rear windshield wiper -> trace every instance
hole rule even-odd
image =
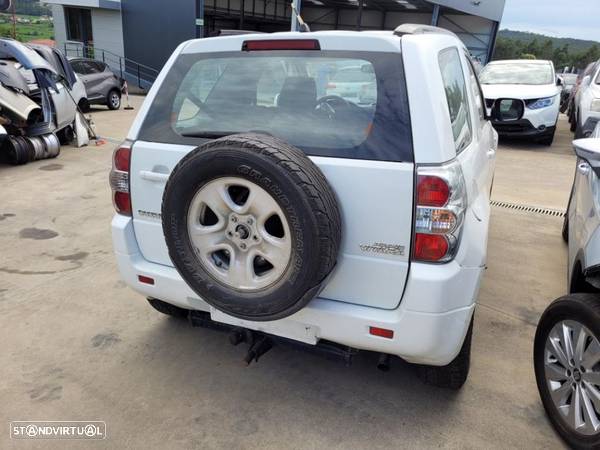
[[[181,136],[185,137],[204,138],[214,139],[224,137],[230,135],[239,133],[240,132],[230,131],[215,132],[205,131],[200,131],[196,132],[189,132],[181,133]]]

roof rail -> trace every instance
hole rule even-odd
[[[434,26],[418,24],[403,24],[394,29],[394,35],[398,36],[418,34],[445,34],[449,35],[456,36],[454,33],[446,29]]]

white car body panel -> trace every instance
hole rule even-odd
[[[596,121],[600,120],[600,109],[592,110],[592,102],[595,100],[600,100],[600,84],[597,83],[600,75],[600,69],[595,72],[589,78],[585,80],[585,85],[583,82],[577,94],[577,105],[578,123],[583,127],[585,126],[589,119],[595,119]],[[592,131],[594,125],[586,127],[588,131]]]
[[[438,60],[439,52],[450,47],[458,48],[466,79],[468,72],[464,46],[457,38],[447,34],[405,35],[401,39],[389,32],[334,32],[286,33],[233,36],[188,41],[180,45],[168,61],[149,93],[128,135],[128,139],[137,140],[145,116],[170,68],[180,53],[240,51],[243,40],[304,38],[319,39],[322,50],[346,50],[395,52],[403,58],[412,124],[414,164],[318,157],[310,157],[320,167],[336,194],[342,215],[343,235],[337,266],[316,299],[294,315],[272,322],[253,322],[235,318],[216,310],[198,297],[181,278],[169,259],[159,216],[164,186],[173,167],[193,146],[135,141],[132,154],[130,187],[134,212],[132,218],[116,214],[112,222],[113,242],[120,272],[128,285],[145,296],[156,298],[184,308],[209,311],[213,320],[314,344],[321,338],[362,349],[394,354],[411,362],[435,365],[446,365],[458,354],[471,320],[485,263],[490,212],[489,199],[497,145],[497,135],[488,121],[479,118],[473,90],[468,89],[473,135],[471,143],[457,156]],[[466,183],[468,201],[460,246],[453,261],[443,264],[410,263],[415,164],[444,164],[455,159],[459,161]],[[378,242],[405,246],[403,255],[373,254],[360,248]],[[394,330],[394,339],[386,339],[368,334],[370,325]],[[154,278],[154,286],[139,282],[138,275]]]
[[[592,268],[600,265],[600,179],[589,163],[583,159],[578,158],[574,181],[567,211],[568,229],[568,268],[568,285],[572,288],[573,276],[579,276]],[[574,141],[574,147],[583,146],[594,149],[596,153],[600,154],[600,137],[592,139],[583,139]]]
[[[337,196],[342,215],[343,237],[337,264],[321,295],[325,298],[389,309],[395,308],[400,301],[408,272],[412,222],[412,191],[414,170],[412,164],[335,158],[311,157],[325,175]],[[149,261],[164,265],[172,265],[163,235],[162,224],[159,217],[164,187],[171,171],[183,156],[195,148],[188,146],[159,144],[139,141],[134,144],[131,171],[131,192],[134,199],[134,228],[143,256]],[[368,248],[378,242],[403,246],[403,255],[388,255],[371,252]],[[359,217],[380,217],[386,220],[372,220],[366,227],[364,222],[355,220]],[[357,179],[361,180],[361,184],[355,184]],[[381,200],[373,202],[377,196]]]

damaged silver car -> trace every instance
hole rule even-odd
[[[13,164],[23,164],[29,161],[57,156],[60,151],[60,143],[69,143],[74,137],[74,124],[78,113],[77,104],[86,97],[85,87],[73,71],[68,61],[60,51],[50,47],[38,45],[26,45],[11,39],[0,39],[0,124],[3,128],[0,133],[4,136],[0,152],[6,161]]]

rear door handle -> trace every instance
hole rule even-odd
[[[169,175],[169,174],[143,170],[144,171],[140,171],[140,177],[145,180],[149,181],[166,183],[168,181]]]

